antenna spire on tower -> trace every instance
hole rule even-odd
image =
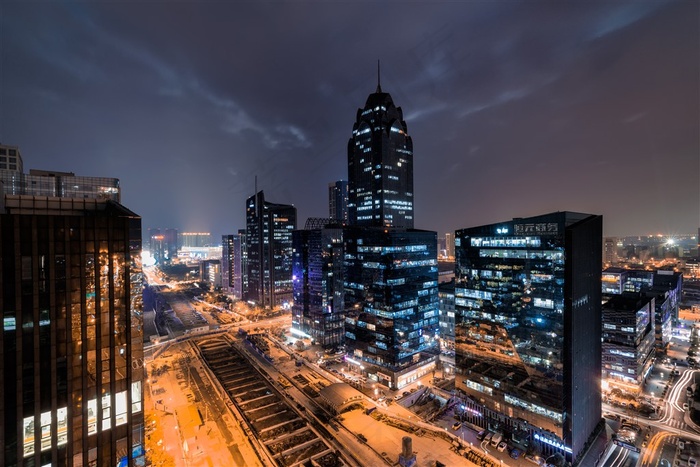
[[[380,61],[378,58],[377,63],[377,81],[378,83],[376,92],[379,93],[381,92],[380,77]]]

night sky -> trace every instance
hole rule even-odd
[[[195,2],[0,2],[0,142],[20,146],[26,169],[72,171],[78,175],[120,178],[123,204],[143,216],[143,226],[210,232],[218,237],[244,227],[245,199],[254,193],[254,176],[269,201],[296,205],[300,229],[307,218],[328,216],[327,183],[347,177],[347,143],[357,111],[377,86],[377,59],[381,60],[381,85],[403,111],[414,145],[415,227],[440,232],[567,209],[604,215],[604,235],[695,233],[700,225],[700,68],[699,3],[642,1],[554,2],[428,2]]]

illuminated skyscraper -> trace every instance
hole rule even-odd
[[[401,108],[395,106],[390,95],[383,92],[378,84],[376,92],[368,96],[364,109],[359,109],[348,146],[348,162],[349,226],[344,229],[345,335],[345,341],[350,363],[370,379],[390,388],[401,388],[436,368],[435,350],[439,344],[437,236],[435,232],[414,229],[413,204],[413,149]]]
[[[265,201],[263,191],[260,191],[246,200],[246,270],[247,286],[243,298],[265,308],[272,308],[287,303],[291,306],[292,298],[292,232],[296,227],[296,209],[293,205],[276,204]]]
[[[49,465],[144,465],[142,385],[143,377],[143,339],[141,277],[141,218],[114,201],[104,199],[6,195],[0,213],[0,312],[3,318],[3,328],[0,337],[0,441],[2,465],[44,466]]]
[[[370,94],[363,109],[358,109],[356,120],[348,146],[348,207],[349,221],[351,225],[414,228],[413,184],[413,150],[412,139],[408,134],[401,107],[395,107],[390,94],[382,92],[379,82],[375,93]]]
[[[472,397],[465,399],[465,414],[470,422],[540,445],[546,455],[559,451],[570,461],[577,459],[601,418],[601,288],[602,216],[567,212],[550,214],[456,231],[455,341],[456,355],[456,388]]]
[[[234,286],[234,275],[233,273],[235,261],[235,253],[234,240],[236,235],[222,235],[222,256],[221,261],[222,283],[222,288],[224,292],[232,293]]]

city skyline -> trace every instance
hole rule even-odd
[[[270,199],[296,205],[300,220],[327,215],[327,183],[346,178],[344,155],[356,108],[377,85],[376,59],[382,62],[382,87],[401,105],[414,142],[415,164],[416,228],[445,232],[543,212],[570,210],[603,214],[603,235],[690,234],[700,226],[698,80],[698,5],[693,2],[562,4],[539,2],[524,4],[410,4],[398,9],[392,4],[177,4],[164,8],[159,4],[3,4],[0,8],[2,85],[0,89],[0,142],[21,148],[26,170],[72,168],[79,176],[117,176],[124,190],[124,203],[142,216],[144,227],[173,227],[183,230],[211,231],[216,239],[245,227],[245,200],[255,192],[254,177]]]

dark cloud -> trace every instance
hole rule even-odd
[[[244,199],[253,192],[255,175],[268,200],[296,204],[301,218],[327,215],[327,182],[347,177],[346,148],[356,111],[376,86],[376,59],[382,60],[382,86],[403,109],[414,141],[417,227],[444,231],[554,210],[576,210],[604,214],[607,235],[693,232],[700,225],[699,152],[699,43],[697,2],[542,2],[174,2],[0,3],[0,35],[0,140],[21,146],[26,167],[72,171],[84,175],[120,177],[124,204],[142,215],[144,225],[229,233],[244,226]]]

